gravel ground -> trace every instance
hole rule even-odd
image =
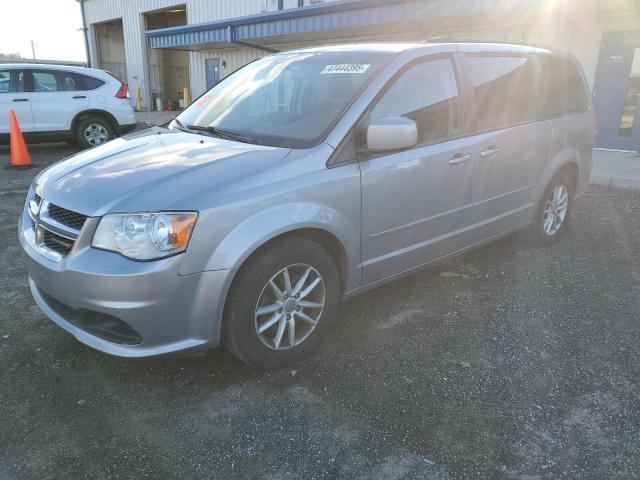
[[[291,369],[270,373],[251,371],[220,348],[200,357],[128,360],[109,357],[85,347],[44,317],[31,299],[16,237],[16,223],[27,186],[37,170],[0,172],[0,429],[0,479],[43,479],[206,478],[305,479],[324,478],[369,479],[631,479],[640,477],[639,314],[640,299],[640,192],[594,188],[576,205],[572,224],[563,240],[545,249],[531,246],[520,236],[509,237],[444,265],[359,296],[341,305],[341,323],[314,357]],[[31,147],[33,160],[44,166],[73,152],[63,144]],[[0,146],[0,165],[8,163],[7,149]]]

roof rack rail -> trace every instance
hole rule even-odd
[[[464,38],[466,37],[437,36],[432,37],[428,37],[423,40],[425,42],[431,42],[436,43],[440,42],[444,43],[448,42],[457,43],[485,43],[508,44],[525,44],[521,41],[504,41],[492,39]]]
[[[508,40],[510,41],[503,40],[487,39],[469,38],[445,36],[436,36],[432,37],[428,37],[422,40],[425,43],[482,43],[493,44],[516,45],[529,46],[548,49],[553,49],[554,47],[518,40]]]

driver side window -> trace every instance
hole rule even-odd
[[[459,116],[459,99],[458,88],[452,59],[442,58],[419,63],[411,67],[394,80],[391,86],[380,99],[370,113],[370,121],[385,117],[402,117],[410,119],[416,122],[418,131],[418,147],[424,145],[459,136],[461,132]]]

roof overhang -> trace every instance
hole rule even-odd
[[[320,38],[326,39],[329,32],[342,31],[350,36],[355,36],[372,27],[397,22],[405,22],[420,18],[435,16],[432,3],[418,0],[339,0],[326,3],[295,8],[219,21],[146,31],[152,48],[180,49],[194,51],[224,48],[247,44],[261,49],[264,45],[313,40]]]
[[[552,17],[583,16],[629,13],[637,14],[640,8],[630,6],[630,0],[566,0],[557,4],[532,0],[489,0],[485,1],[471,0],[338,0],[329,2],[218,21],[146,31],[152,48],[188,50],[193,51],[226,48],[242,45],[247,45],[270,50],[267,46],[272,45],[309,41],[346,39],[350,37],[373,35],[377,37],[410,34],[413,40],[435,36],[432,32],[461,29],[461,37],[465,38],[465,28],[482,22],[486,25],[497,24],[504,26],[525,22],[547,21]]]

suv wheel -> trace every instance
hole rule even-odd
[[[554,177],[549,184],[538,208],[531,229],[533,241],[537,244],[542,245],[548,244],[558,239],[561,234],[565,231],[573,205],[573,180],[567,172],[559,171]]]
[[[83,148],[89,148],[101,145],[114,138],[113,128],[107,120],[101,117],[95,116],[88,116],[80,120],[76,129],[76,141],[78,145]]]
[[[242,268],[234,282],[225,310],[223,339],[228,349],[237,357],[252,367],[263,369],[279,369],[295,363],[310,355],[315,349],[335,319],[339,295],[339,278],[337,269],[332,258],[323,247],[308,239],[293,237],[277,242],[269,246]]]

